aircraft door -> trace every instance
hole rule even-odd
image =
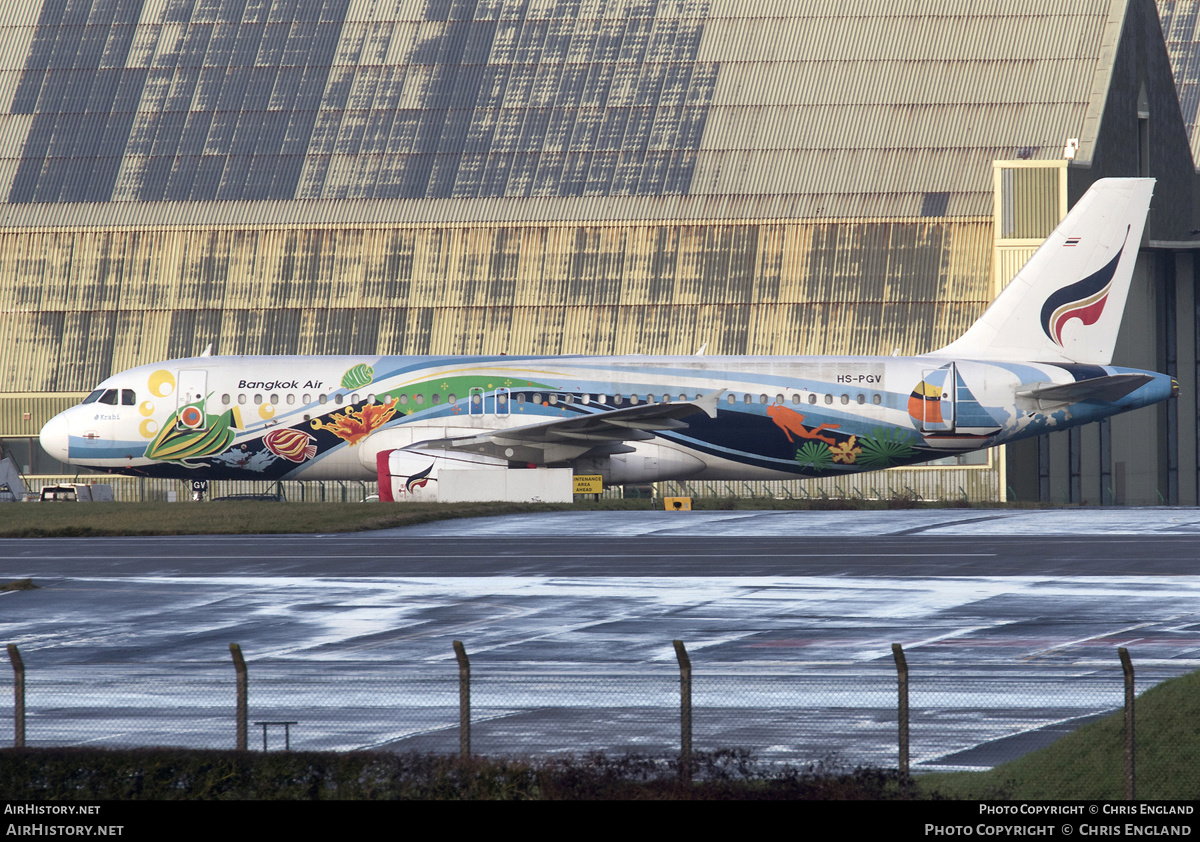
[[[910,413],[919,420],[922,432],[952,432],[955,428],[955,398],[956,370],[953,362],[938,369],[924,371],[922,379],[910,397]]]
[[[484,403],[484,389],[480,387],[473,387],[469,389],[468,408],[468,414],[472,416],[482,416],[485,410]]]
[[[205,429],[207,420],[206,405],[206,370],[181,370],[179,373],[177,399],[177,426],[189,429]]]
[[[501,416],[507,416],[510,412],[510,396],[509,389],[504,387],[498,387],[495,392],[495,403],[494,414]]]

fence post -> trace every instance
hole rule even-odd
[[[229,647],[233,660],[237,676],[236,703],[236,751],[247,751],[248,710],[247,669],[239,644],[231,643]]]
[[[1134,669],[1127,648],[1119,647],[1118,652],[1122,665],[1124,676],[1125,699],[1124,706],[1125,728],[1125,798],[1131,801],[1135,799],[1135,762],[1134,758],[1135,744],[1134,721],[1135,687],[1135,678]]]
[[[909,773],[909,711],[908,688],[908,669],[904,652],[901,645],[897,643],[892,643],[892,651],[897,669],[898,683],[898,770],[902,780],[907,780]]]
[[[460,758],[465,759],[469,758],[471,753],[470,744],[470,668],[468,656],[461,641],[454,640],[453,647],[459,667],[460,745]]]
[[[14,673],[14,748],[25,748],[25,670],[22,658],[16,645],[11,643],[7,645],[7,649]]]
[[[681,730],[681,752],[680,775],[681,781],[686,784],[690,784],[692,777],[692,718],[691,695],[691,664],[683,641],[674,639],[673,643],[680,668]]]

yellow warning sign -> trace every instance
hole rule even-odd
[[[665,510],[670,511],[690,511],[692,508],[692,497],[664,497]]]
[[[603,492],[603,481],[601,475],[574,475],[574,494],[599,494]]]

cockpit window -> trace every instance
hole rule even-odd
[[[104,392],[99,399],[99,403],[110,405],[118,405],[118,390],[114,389],[109,389]]]
[[[131,389],[121,389],[121,404],[125,406],[132,406],[136,405],[136,398],[135,391]]]
[[[104,394],[104,390],[95,390],[88,395],[82,402],[82,404],[88,404],[96,402]]]

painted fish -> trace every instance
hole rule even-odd
[[[387,403],[366,404],[359,409],[349,408],[340,413],[332,415],[328,423],[319,419],[312,421],[312,428],[317,431],[328,430],[344,440],[350,445],[355,445],[394,416],[398,407],[397,398],[393,397]]]
[[[280,428],[272,431],[265,436],[263,441],[268,450],[276,455],[297,463],[301,463],[315,456],[317,452],[317,446],[313,437],[307,433],[293,428]]]
[[[373,367],[366,364],[361,363],[352,367],[345,372],[342,377],[341,382],[342,387],[349,389],[354,389],[364,387],[372,382],[374,375]]]
[[[215,420],[210,416],[208,429],[192,430],[179,426],[174,415],[168,421],[156,437],[146,448],[145,457],[156,460],[181,462],[186,465],[186,460],[217,454],[228,448],[235,438],[235,434],[231,428],[233,420],[233,411],[229,410]]]

